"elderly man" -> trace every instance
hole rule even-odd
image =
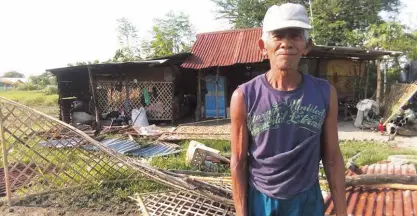
[[[308,216],[324,215],[324,206],[323,199],[318,181],[319,161],[322,160],[334,202],[337,215],[346,215],[346,206],[344,182],[344,165],[338,143],[337,120],[338,105],[336,91],[327,81],[301,73],[298,67],[300,59],[310,51],[312,44],[307,31],[310,27],[306,10],[303,6],[296,4],[284,4],[280,6],[273,6],[266,12],[263,23],[263,34],[259,42],[259,47],[263,54],[268,56],[270,63],[270,70],[254,78],[238,87],[233,94],[231,102],[232,140],[232,154],[231,165],[234,205],[238,216],[247,215],[288,215],[293,216],[304,215]]]

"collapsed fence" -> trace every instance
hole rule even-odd
[[[181,213],[187,212],[193,215],[215,215],[222,211],[226,215],[233,214],[230,190],[207,181],[197,179],[153,167],[140,159],[120,154],[104,145],[72,126],[30,108],[4,98],[0,98],[0,129],[1,147],[0,154],[2,161],[0,173],[5,177],[0,180],[0,194],[2,201],[11,206],[25,206],[52,207],[68,209],[82,209],[93,212],[104,212],[110,214],[136,214],[140,212],[136,202],[130,198],[135,193],[140,193],[171,190],[181,191],[182,197],[174,197],[170,200],[180,199],[182,204],[178,206],[172,205],[170,211],[160,211],[169,199],[158,204],[155,196],[143,196],[149,198],[148,206],[157,215],[167,215],[174,211]],[[213,206],[217,206],[214,212],[205,212],[200,209],[208,204],[210,210]],[[195,202],[194,196],[202,200],[201,205]]]

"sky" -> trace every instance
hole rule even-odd
[[[149,37],[154,18],[161,17],[171,10],[178,12],[186,12],[197,33],[229,29],[230,25],[226,20],[216,19],[215,4],[208,0],[35,0],[0,0],[0,74],[11,70],[15,70],[28,76],[42,73],[51,68],[64,67],[69,63],[80,61],[107,60],[112,57],[119,45],[116,30],[118,18],[126,17],[138,28],[140,37]],[[417,0],[402,0],[404,6],[398,19],[405,24],[412,25],[417,29],[417,10]]]

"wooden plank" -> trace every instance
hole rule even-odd
[[[389,103],[386,103],[386,108],[385,112],[383,125],[385,126],[393,117],[395,117],[397,112],[416,94],[417,90],[417,85],[415,84],[397,84],[406,86],[405,88],[400,91],[402,92],[397,92],[393,90],[390,91],[390,97],[399,97],[398,99],[394,98],[391,98],[396,100]]]

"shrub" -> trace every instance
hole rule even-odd
[[[31,91],[40,89],[38,87],[38,86],[30,82],[22,84],[20,84],[17,88],[17,90],[22,91]]]
[[[52,95],[57,94],[58,90],[56,85],[49,85],[42,91],[47,95]]]

